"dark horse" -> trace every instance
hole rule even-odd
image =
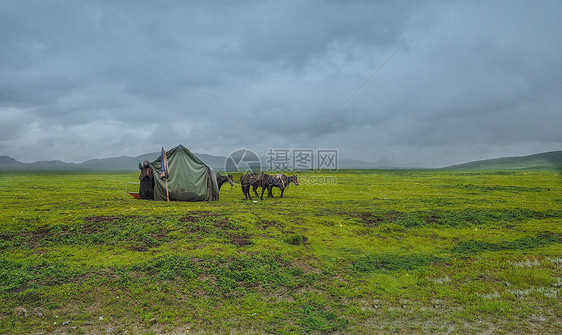
[[[234,183],[233,182],[232,175],[230,175],[224,176],[219,174],[221,173],[217,173],[216,176],[217,181],[219,190],[220,190],[221,186],[226,182],[229,182],[232,187]]]
[[[242,190],[245,196],[245,199],[249,199],[252,200],[250,193],[250,186],[252,186],[256,197],[260,196],[257,194],[256,190],[258,186],[260,186],[261,179],[260,176],[259,176],[254,173],[248,173],[241,176],[240,181]]]
[[[296,174],[292,176],[287,176],[286,187],[288,187],[291,182],[297,186],[299,185],[297,176]]]
[[[290,176],[286,176],[283,174],[285,184],[285,188],[283,189],[281,189],[281,193],[280,197],[283,197],[284,190],[288,188],[290,183],[292,183],[296,185],[297,186],[299,185],[297,175]]]
[[[283,179],[285,186],[286,187],[282,188],[280,186],[281,192],[280,198],[281,197],[282,199],[284,192],[284,190],[288,188],[290,183],[292,183],[296,185],[297,187],[299,184],[297,175],[289,176],[282,174],[281,177]],[[272,188],[270,188],[271,190],[268,189],[268,197],[273,197],[273,193]],[[278,187],[280,187],[276,185],[272,185]]]
[[[260,182],[260,186],[262,187],[261,198],[263,201],[263,195],[266,188],[268,191],[267,197],[273,197],[272,189],[274,186],[281,188],[281,194],[280,196],[282,199],[284,190],[287,185],[287,176],[283,174],[279,174],[273,175],[262,174]]]

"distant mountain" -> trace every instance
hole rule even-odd
[[[24,163],[18,161],[8,156],[0,156],[0,169],[4,168],[5,169],[16,169],[21,167]]]
[[[526,156],[516,157],[508,157],[493,159],[476,161],[447,167],[443,169],[454,170],[520,170],[524,169],[543,170],[557,170],[562,171],[562,151],[553,151]]]
[[[80,163],[66,163],[58,160],[50,161],[41,161],[30,163],[26,163],[20,162],[8,156],[0,156],[0,171],[91,171],[138,171],[138,163],[145,160],[154,161],[160,156],[160,152],[156,152],[133,157],[124,156],[102,159],[96,159],[90,160]],[[214,156],[205,154],[194,154],[211,167],[219,171],[224,169],[225,157]]]
[[[51,161],[40,161],[26,164],[25,162],[22,167],[23,169],[30,170],[56,171],[60,171],[79,170],[78,164],[72,163],[66,163],[59,160],[55,160]]]
[[[123,156],[103,159],[96,159],[90,160],[80,163],[67,163],[60,161],[40,161],[32,163],[23,163],[7,156],[0,156],[0,171],[8,171],[12,170],[25,171],[137,171],[138,163],[145,160],[152,161],[156,160],[160,155],[159,151],[134,157]],[[396,168],[394,164],[387,160],[380,160],[375,163],[349,159],[340,159],[338,169],[355,169]],[[223,171],[225,165],[226,157],[195,153],[195,155],[208,165],[217,171]],[[264,168],[267,168],[267,158],[262,158]]]
[[[137,171],[139,162],[146,160],[153,161],[159,157],[160,153],[156,152],[133,157],[124,156],[102,159],[94,159],[79,163],[66,163],[58,160],[50,161],[40,161],[32,163],[26,163],[20,162],[8,156],[0,156],[0,171],[132,171]],[[555,170],[562,171],[562,151],[554,151],[527,156],[499,158],[472,162],[445,167],[446,170],[503,170],[526,169]],[[340,159],[338,169],[398,169],[403,168],[388,160],[381,159],[376,162],[366,162],[361,160],[345,159]],[[225,157],[194,153],[195,155],[208,165],[218,171],[224,171]],[[263,160],[264,168],[268,160]]]

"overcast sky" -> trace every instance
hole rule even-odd
[[[265,155],[268,148],[338,149],[341,157],[368,161],[391,160],[397,164],[436,167],[473,160],[562,150],[562,1],[247,1],[155,2],[133,1],[17,1],[0,2],[0,153],[25,162],[60,159],[69,163],[123,155],[134,156],[182,144],[195,152],[226,156],[235,149],[248,148]],[[344,102],[344,106],[314,135],[314,133]],[[192,78],[214,99],[206,95]]]

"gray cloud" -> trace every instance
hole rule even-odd
[[[223,155],[243,146],[265,153],[269,147],[295,147],[338,148],[342,157],[375,161],[385,158],[404,164],[435,166],[500,155],[520,155],[560,149],[562,140],[558,126],[561,122],[562,91],[561,4],[555,1],[525,2],[338,2],[198,2],[194,3],[100,2],[91,4],[23,1],[3,4],[0,13],[0,37],[4,43],[0,57],[0,153],[25,161],[56,159],[76,162],[94,158],[140,154],[183,143],[195,151]],[[161,44],[251,135],[247,137],[176,65],[151,39]],[[312,133],[411,35],[414,36],[313,138]]]

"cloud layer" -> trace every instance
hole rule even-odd
[[[72,162],[123,155],[133,156],[182,143],[197,152],[225,155],[242,146],[264,154],[268,148],[339,148],[340,156],[371,161],[389,159],[399,164],[436,167],[470,160],[508,155],[522,155],[562,148],[562,94],[562,40],[561,5],[559,1],[519,2],[375,2],[363,1],[341,2],[203,2],[128,3],[100,2],[94,4],[22,1],[0,4],[0,37],[3,42],[0,61],[0,153],[25,161],[56,159]],[[411,38],[314,136],[312,135],[407,39]],[[243,127],[244,132],[221,110],[220,106]]]

